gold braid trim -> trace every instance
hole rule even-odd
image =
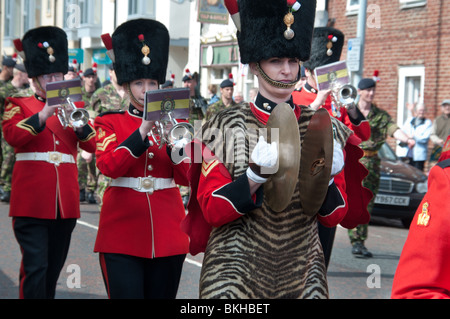
[[[294,81],[289,83],[285,83],[273,80],[264,72],[260,66],[259,61],[258,63],[257,61],[256,66],[263,79],[269,84],[275,87],[285,89],[290,89],[294,87],[297,83],[299,79],[298,78]]]
[[[125,86],[129,96],[131,100],[139,106],[143,108],[145,107],[144,104],[140,103],[134,96],[132,93],[130,86],[130,84],[129,83],[125,83]]]

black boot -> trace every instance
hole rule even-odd
[[[89,204],[97,204],[97,202],[94,195],[94,192],[88,192],[87,196],[87,200]]]
[[[6,202],[9,203],[10,199],[10,191],[4,191],[0,198],[0,199],[2,202]]]
[[[80,191],[80,202],[85,202],[86,200],[86,193],[84,189],[83,189],[81,190]]]
[[[352,250],[352,254],[356,255],[360,255],[367,258],[373,257],[373,254],[369,251],[367,249],[362,242],[357,242],[353,244]]]

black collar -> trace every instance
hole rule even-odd
[[[128,111],[132,116],[138,117],[142,118],[143,116],[143,111],[138,110],[135,106],[130,103],[130,105]]]
[[[46,99],[40,96],[35,93],[35,98],[40,101],[45,103],[46,101]]]
[[[315,94],[319,93],[318,92],[317,89],[313,88],[310,84],[309,86],[309,83],[305,83],[305,89]]]
[[[254,103],[256,107],[266,112],[271,113],[271,111],[275,108],[277,104],[275,102],[271,101],[264,97],[259,93],[258,94]],[[292,95],[290,98],[286,103],[290,105],[293,110],[295,108],[293,100],[293,99]]]

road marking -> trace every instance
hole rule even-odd
[[[197,266],[201,268],[202,267],[202,263],[196,261],[188,258],[186,258],[185,261],[193,265]]]
[[[77,220],[77,223],[81,225],[85,226],[92,229],[98,230],[98,226],[93,225],[89,223],[79,220]],[[186,262],[199,267],[201,268],[202,267],[202,263],[196,261],[188,258],[185,259]]]
[[[98,227],[94,225],[88,223],[80,220],[77,220],[77,223],[84,226],[97,230],[98,230]]]

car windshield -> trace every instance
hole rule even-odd
[[[398,160],[397,156],[387,143],[384,143],[380,149],[378,153],[379,157],[382,159],[387,160],[394,161]]]

